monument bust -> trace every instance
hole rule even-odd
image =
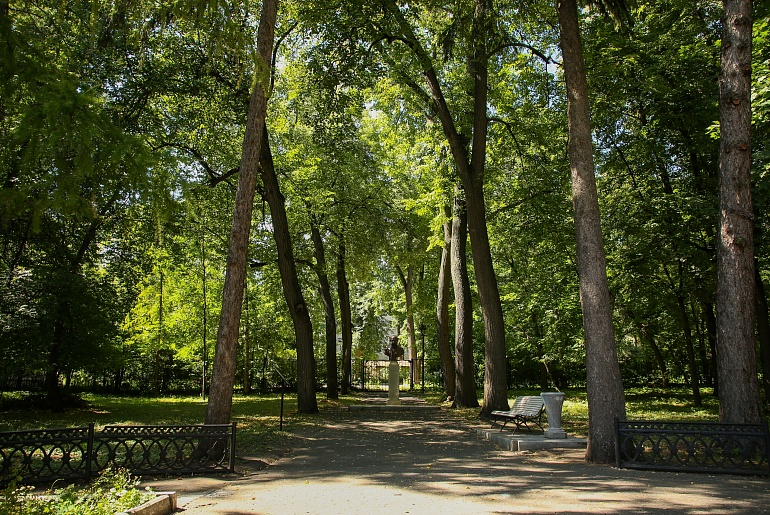
[[[389,346],[384,348],[384,352],[390,359],[390,361],[397,361],[404,357],[404,349],[398,343],[398,336],[392,336],[389,340]]]

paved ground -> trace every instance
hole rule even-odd
[[[241,474],[217,478],[187,478],[147,482],[157,490],[177,490],[185,515],[304,514],[402,514],[443,513],[486,514],[493,513],[564,514],[654,514],[663,513],[702,514],[770,514],[770,481],[766,478],[638,471],[584,464],[582,450],[543,451],[517,453],[501,449],[477,435],[473,428],[445,411],[416,411],[398,412],[376,411],[348,412],[322,427],[304,428],[291,439],[291,445],[278,456],[251,457],[241,461]]]

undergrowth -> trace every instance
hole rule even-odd
[[[13,481],[0,494],[0,515],[111,515],[138,506],[156,496],[150,489],[142,490],[138,489],[139,479],[130,475],[127,470],[119,469],[114,471],[106,470],[94,481],[86,485],[72,485],[40,492],[30,486],[22,486]]]

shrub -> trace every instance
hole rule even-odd
[[[0,515],[112,515],[139,505],[154,497],[154,493],[148,489],[138,490],[139,480],[123,469],[105,471],[94,481],[87,485],[70,485],[59,489],[49,490],[44,493],[36,492],[32,486],[19,486],[12,482],[0,495]]]

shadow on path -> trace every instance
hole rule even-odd
[[[517,453],[499,450],[491,443],[478,437],[470,426],[445,411],[424,412],[349,412],[324,426],[303,428],[296,433],[291,451],[267,467],[242,477],[221,479],[197,478],[155,483],[157,487],[181,491],[181,503],[188,514],[319,513],[598,513],[641,514],[673,513],[694,514],[747,514],[770,513],[770,496],[767,478],[639,471],[584,464],[582,450]],[[193,487],[185,493],[183,486]]]

